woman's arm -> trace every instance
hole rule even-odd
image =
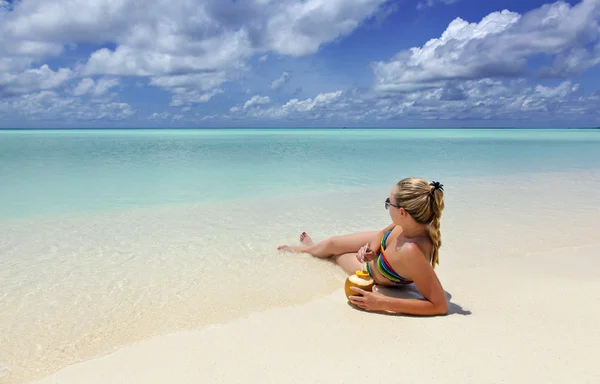
[[[359,262],[369,262],[377,258],[381,250],[381,240],[384,235],[388,231],[392,230],[396,225],[392,223],[382,230],[375,235],[372,240],[367,243],[366,248],[363,246],[358,252],[356,257]]]
[[[418,247],[414,244],[407,244],[394,253],[401,254],[408,273],[410,273],[411,278],[424,299],[411,299],[395,298],[384,295],[378,292],[367,292],[356,288],[355,291],[362,294],[364,296],[351,296],[350,301],[363,309],[377,311],[384,311],[414,315],[428,316],[439,315],[445,315],[448,311],[448,303],[443,288],[431,266],[427,261]]]
[[[403,313],[417,315],[445,315],[448,311],[448,303],[442,286],[433,269],[424,256],[416,244],[405,244],[399,251],[406,267],[414,283],[424,299],[406,299],[389,297],[387,305],[390,311],[399,313]]]

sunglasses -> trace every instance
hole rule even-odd
[[[385,201],[385,207],[386,211],[391,206],[399,209],[400,208],[402,207],[398,205],[396,205],[391,203],[390,198],[387,198]]]

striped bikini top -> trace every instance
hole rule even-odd
[[[410,284],[414,281],[405,278],[400,275],[394,271],[387,259],[385,254],[386,242],[391,232],[392,231],[388,231],[382,238],[381,243],[381,250],[380,254],[377,259],[376,263],[377,267],[381,274],[393,283],[397,285],[401,285]],[[373,277],[369,264],[370,263],[366,263],[366,269],[370,276]]]

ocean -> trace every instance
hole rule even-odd
[[[207,204],[260,197],[295,196],[305,193],[336,191],[344,188],[388,185],[407,174],[442,180],[454,178],[561,170],[568,171],[600,167],[600,158],[597,154],[600,131],[578,130],[364,130],[301,130],[247,130],[126,130],[0,131],[0,173],[2,180],[0,191],[0,220],[14,218],[113,211],[180,204]]]
[[[300,304],[328,294],[339,288],[346,276],[331,263],[299,255],[277,253],[278,244],[297,243],[298,234],[306,230],[317,241],[332,235],[368,230],[379,230],[390,223],[383,203],[394,183],[405,176],[418,176],[443,183],[447,195],[448,235],[447,247],[452,247],[465,229],[474,242],[483,209],[488,220],[498,220],[500,230],[511,229],[507,217],[520,217],[524,229],[534,227],[537,219],[526,215],[543,206],[584,214],[591,206],[573,206],[559,195],[596,203],[600,166],[600,131],[595,130],[313,129],[217,129],[213,130],[66,130],[0,131],[0,361],[0,382],[19,383],[51,373],[66,365],[113,351],[121,346],[168,332],[212,326],[270,308]],[[531,247],[559,247],[562,240],[545,238]],[[551,187],[558,191],[551,196],[542,194]],[[508,187],[511,198],[499,198]]]

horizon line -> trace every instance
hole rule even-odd
[[[255,127],[161,127],[117,127],[113,128],[107,127],[72,127],[50,128],[0,128],[0,131],[57,131],[64,130],[68,131],[75,130],[173,130],[249,130],[255,129],[268,130],[365,130],[369,129],[378,130],[564,130],[568,129],[579,130],[598,130],[600,127],[260,127]]]

